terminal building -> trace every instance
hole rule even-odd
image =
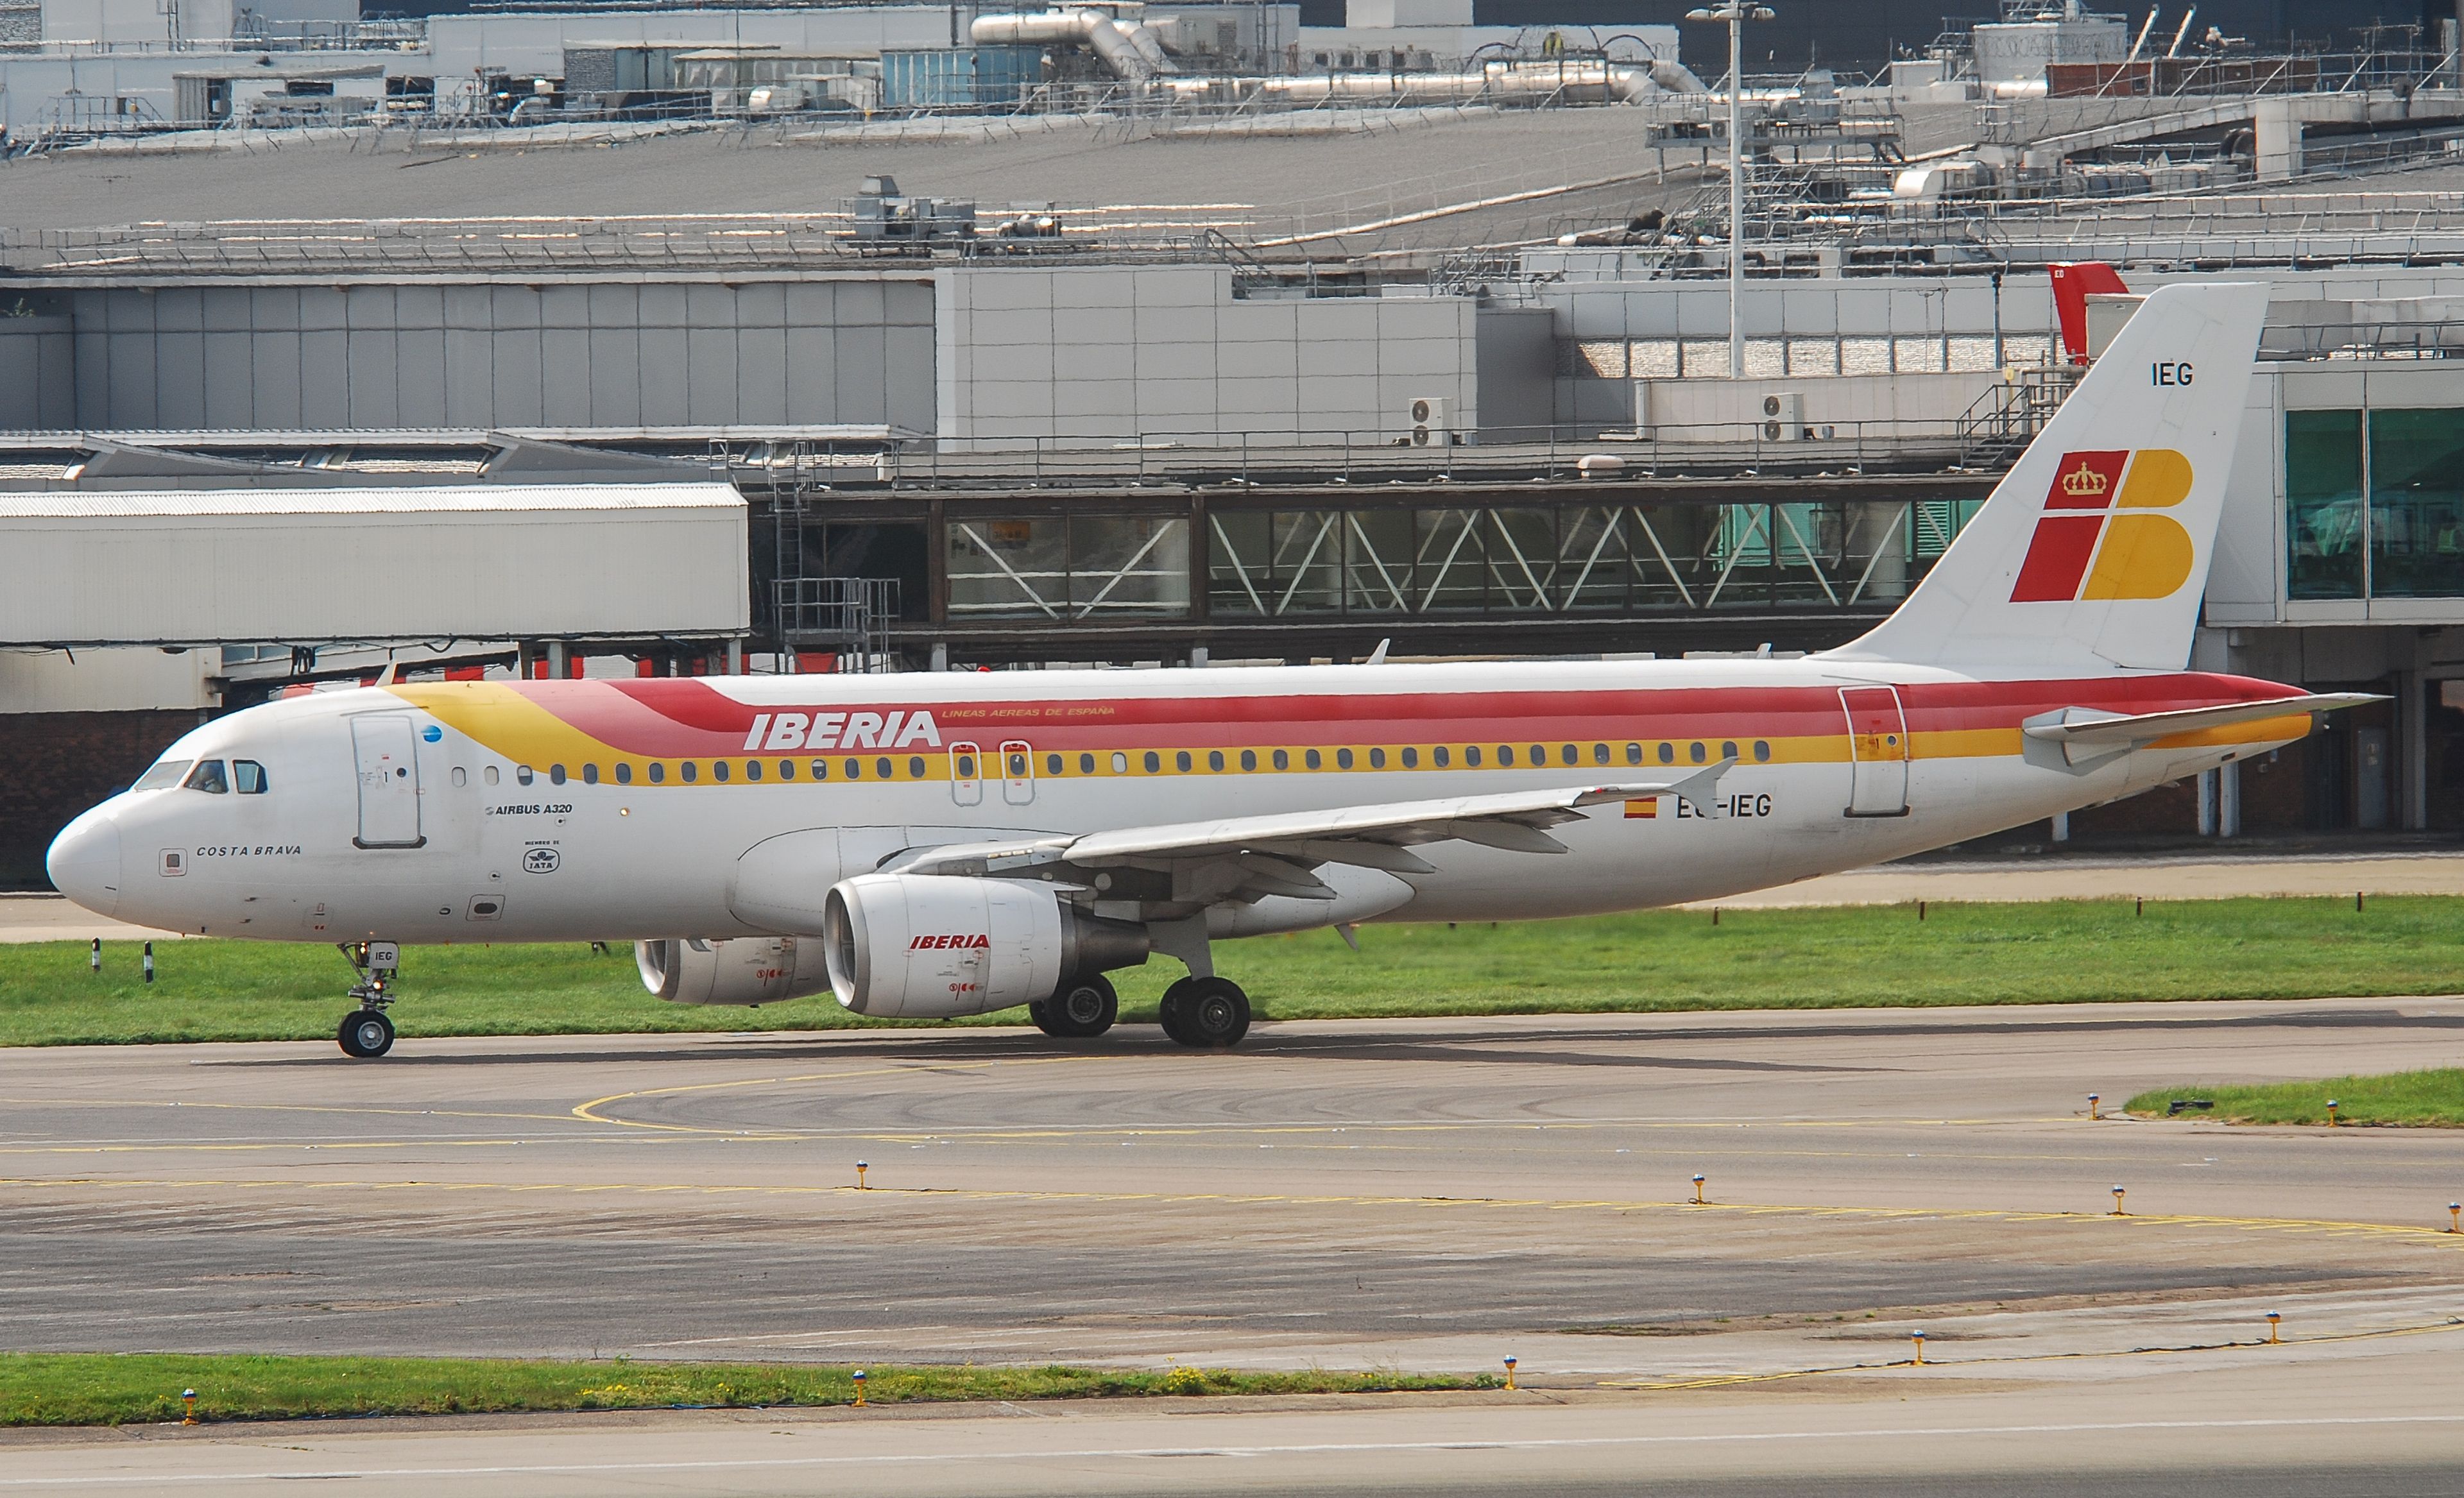
[[[1961,100],[1813,77],[1750,81],[1753,174],[1739,302],[1743,372],[1730,374],[1723,98],[1631,59],[1596,55],[1563,95],[1157,108],[1141,117],[937,106],[879,118],[626,136],[633,121],[561,120],[425,135],[389,128],[269,131],[275,165],[215,130],[98,142],[0,165],[24,212],[0,253],[0,524],[47,539],[1,562],[0,730],[24,770],[0,811],[0,879],[33,880],[50,826],[128,776],[187,723],[307,682],[395,672],[557,674],[1170,666],[1409,656],[1818,650],[1855,636],[1904,598],[2078,378],[2049,295],[2052,266],[2107,261],[2135,293],[2189,276],[2259,277],[2274,290],[2194,662],[2387,699],[2274,759],[2077,822],[2080,838],[2170,826],[2227,834],[2464,830],[2464,96],[2430,58],[2406,90]],[[614,43],[665,11],[559,16],[560,36]],[[335,517],[382,515],[397,529],[335,553]],[[121,607],[116,600],[204,591],[251,607]],[[2090,305],[2085,353],[2128,312],[2117,297]],[[113,212],[114,182],[135,181],[151,210]]]

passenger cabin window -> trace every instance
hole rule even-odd
[[[217,760],[205,760],[197,763],[185,782],[186,787],[218,795],[228,793],[229,785],[223,762]]]
[[[238,794],[247,795],[266,794],[270,783],[265,768],[258,761],[236,760],[231,762],[234,788]]]
[[[193,761],[184,760],[164,760],[151,766],[130,788],[141,791],[175,787],[181,783]]]

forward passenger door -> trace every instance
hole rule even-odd
[[[413,719],[405,714],[358,715],[350,719],[358,780],[358,832],[354,845],[362,848],[416,848],[425,844],[421,825],[419,782]]]

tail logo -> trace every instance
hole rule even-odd
[[[2013,603],[2158,599],[2172,595],[2189,581],[2196,548],[2186,528],[2168,516],[2153,512],[2176,507],[2189,493],[2193,475],[2189,461],[2177,450],[2069,452],[2062,456],[2011,597]]]

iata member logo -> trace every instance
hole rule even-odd
[[[2190,577],[2196,547],[2184,526],[2162,511],[2178,505],[2190,491],[2193,469],[2181,452],[2160,450],[2074,452],[2062,455],[2013,593],[2012,603],[2158,599],[2175,593]]]

